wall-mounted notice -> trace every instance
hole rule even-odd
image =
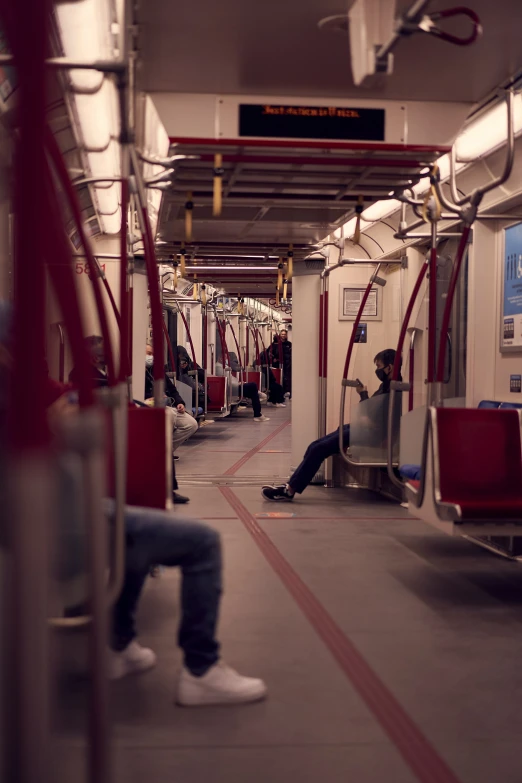
[[[366,290],[366,286],[350,285],[340,285],[339,320],[355,320],[357,315]],[[376,286],[371,289],[361,317],[366,321],[378,321],[382,320],[382,289]]]
[[[500,335],[500,348],[501,352],[516,351],[522,351],[522,223],[520,223],[505,229],[503,276],[503,290]]]
[[[522,375],[510,375],[510,393],[522,393]]]

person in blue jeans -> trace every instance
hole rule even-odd
[[[110,678],[117,679],[152,668],[156,663],[156,655],[152,650],[142,647],[136,640],[136,610],[151,566],[180,567],[182,574],[181,601],[181,618],[177,642],[183,651],[184,663],[177,689],[177,702],[184,706],[243,703],[260,700],[266,696],[266,686],[262,680],[242,676],[220,661],[220,646],[216,638],[216,632],[222,589],[222,561],[220,536],[216,531],[200,523],[180,519],[167,512],[154,509],[126,506],[125,519],[127,541],[124,586],[113,611],[111,639]],[[113,513],[114,501],[106,501],[108,516]]]
[[[302,461],[289,480],[287,484],[281,485],[265,485],[262,489],[262,495],[264,499],[272,501],[292,501],[296,493],[301,494],[311,482],[325,459],[339,453],[339,428],[336,431],[314,441],[308,447]],[[375,372],[381,383],[378,389],[373,396],[376,396],[389,393],[396,351],[392,349],[386,349],[377,354],[374,359],[376,367]],[[345,449],[349,446],[350,434],[350,425],[343,425],[343,443]],[[366,386],[355,387],[362,401],[368,399],[368,392]]]

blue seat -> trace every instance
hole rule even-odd
[[[501,405],[501,403],[497,401],[485,400],[483,400],[479,403],[478,408],[481,409],[498,409]]]
[[[522,409],[522,404],[520,403],[502,402],[500,405],[500,409],[514,409],[518,410]]]

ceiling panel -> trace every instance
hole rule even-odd
[[[261,3],[250,0],[200,0],[196,3],[173,3],[162,0],[148,0],[141,4],[139,15],[141,52],[140,75],[142,87],[148,91],[174,91],[204,93],[287,95],[348,98],[356,96],[379,97],[397,100],[424,100],[479,101],[499,84],[522,68],[520,33],[522,26],[522,3],[518,0],[470,0],[466,3],[480,15],[484,30],[482,38],[472,47],[457,47],[422,34],[402,41],[396,50],[394,73],[381,89],[363,93],[353,87],[347,34],[319,30],[317,24],[323,17],[346,13],[347,3],[337,1],[327,5],[321,0],[265,0]],[[453,6],[446,0],[433,0],[430,11]],[[452,29],[461,34],[465,31],[454,24]],[[398,7],[412,4],[406,0]]]

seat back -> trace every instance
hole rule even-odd
[[[216,411],[220,412],[227,408],[227,398],[226,394],[227,390],[226,385],[226,378],[223,374],[219,376],[207,376],[207,384],[209,401],[207,406],[209,411]]]
[[[483,400],[479,402],[478,409],[497,409],[500,407],[501,403],[497,401],[487,400]]]
[[[522,408],[522,404],[520,403],[506,402],[502,402],[500,405],[500,409],[504,410],[508,409],[521,410]]]
[[[522,490],[522,464],[520,418],[518,412],[512,410],[464,409],[441,408],[432,410],[435,484],[442,502],[459,504],[468,501],[490,503],[495,499],[520,497]]]
[[[172,426],[168,409],[148,407],[128,408],[127,428],[127,467],[126,502],[130,505],[162,509],[168,507],[172,486],[171,438]],[[112,431],[108,427],[108,496],[114,498],[114,475]]]
[[[271,368],[277,383],[281,384],[282,376],[282,372],[281,368]]]

